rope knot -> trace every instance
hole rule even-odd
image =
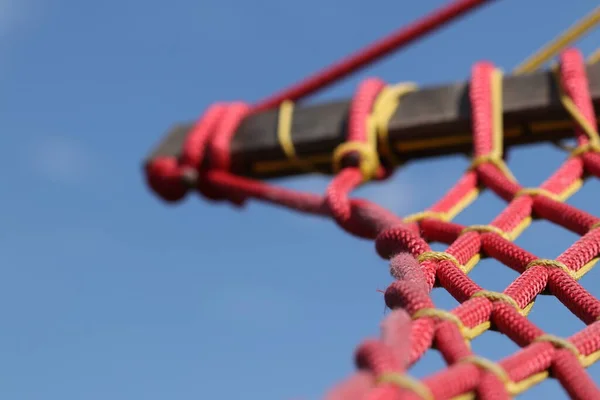
[[[359,141],[350,141],[340,144],[335,150],[333,154],[333,169],[334,173],[338,173],[343,168],[350,167],[354,167],[359,169],[365,182],[369,181],[377,177],[381,166],[377,149],[371,143]]]
[[[176,202],[182,200],[185,196],[187,192],[187,188],[182,183],[180,177],[180,171],[178,163],[175,158],[162,157],[156,158],[147,164],[145,169],[147,181],[150,188],[164,200],[168,202]]]
[[[357,90],[350,106],[348,121],[347,141],[339,145],[334,151],[332,167],[335,174],[346,167],[354,167],[360,170],[364,182],[374,179],[382,179],[392,174],[381,165],[378,149],[378,119],[376,113],[378,96],[384,91],[386,85],[382,80],[375,78],[370,78],[361,83]]]
[[[170,202],[176,202],[182,200],[187,194],[190,189],[196,189],[208,199],[217,201],[228,200],[238,206],[243,204],[244,200],[243,196],[227,189],[226,185],[219,185],[210,173],[215,171],[228,172],[230,168],[230,143],[237,128],[243,119],[249,112],[249,108],[245,103],[235,102],[226,104],[218,103],[211,106],[194,125],[188,134],[179,157],[163,157],[154,159],[147,165],[146,170],[147,181],[152,190],[164,200]]]

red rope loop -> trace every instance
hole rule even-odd
[[[149,185],[160,197],[169,202],[174,202],[182,200],[191,188],[196,188],[207,198],[214,200],[228,200],[237,205],[243,205],[244,197],[238,192],[225,190],[212,182],[207,175],[207,171],[219,171],[228,172],[230,168],[230,144],[236,129],[246,115],[250,112],[250,108],[245,104],[240,102],[230,103],[218,103],[211,106],[196,123],[186,138],[180,158],[155,158],[147,167],[146,172]]]
[[[370,116],[379,93],[385,88],[385,84],[382,80],[375,78],[370,78],[360,84],[351,102],[348,119],[347,141],[339,146],[334,153],[334,171],[338,172],[328,187],[325,196],[325,201],[334,219],[342,226],[346,225],[351,218],[352,212],[349,194],[361,184],[371,179],[383,179],[391,174],[380,163],[377,151],[377,133],[371,123]]]

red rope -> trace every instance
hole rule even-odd
[[[392,52],[400,49],[440,28],[445,24],[474,10],[479,6],[488,3],[493,0],[461,0],[454,1],[422,18],[398,30],[358,52],[332,65],[296,84],[258,103],[254,108],[255,112],[261,111],[275,107],[286,100],[294,101],[305,97],[325,88],[331,84],[340,80],[368,65],[375,61],[383,58]]]
[[[600,399],[600,394],[572,351],[586,356],[600,349],[600,302],[578,284],[571,275],[600,253],[600,229],[591,229],[600,219],[545,195],[518,195],[522,187],[508,176],[490,156],[494,150],[491,80],[494,66],[486,62],[475,65],[470,88],[475,154],[480,161],[429,211],[446,214],[478,186],[486,186],[509,203],[506,209],[492,221],[488,230],[464,232],[464,226],[431,218],[405,224],[400,217],[367,200],[350,198],[350,192],[364,181],[361,152],[351,150],[342,158],[341,169],[329,186],[324,196],[292,191],[234,175],[229,172],[230,158],[229,145],[238,125],[249,113],[276,105],[284,99],[298,99],[390,51],[394,42],[397,48],[484,1],[461,1],[409,27],[404,34],[365,51],[287,91],[253,107],[242,103],[218,104],[211,107],[198,122],[185,142],[181,158],[157,158],[147,166],[147,180],[152,189],[168,202],[180,201],[188,191],[183,182],[193,182],[206,197],[240,205],[249,197],[306,212],[331,217],[345,230],[357,236],[374,240],[378,254],[390,262],[391,273],[396,279],[385,291],[386,305],[393,310],[384,321],[381,338],[368,340],[358,347],[355,357],[359,372],[329,394],[329,399],[373,399],[381,400],[426,398],[447,399],[473,391],[483,398],[505,399],[510,397],[510,382],[522,381],[534,374],[550,370],[572,397],[579,399]],[[533,213],[584,236],[556,259],[560,268],[530,264],[538,258],[504,237],[503,232],[511,232]],[[561,348],[543,339],[545,333],[519,312],[544,290],[555,296],[589,326],[569,339],[570,348]],[[521,346],[522,350],[497,364],[503,373],[499,374],[473,355],[466,343],[464,331],[487,322]],[[501,294],[490,297],[460,268],[482,252],[522,274]],[[583,59],[579,52],[570,49],[561,56],[560,77],[565,91],[591,124],[595,124]],[[600,177],[600,155],[587,152],[566,161],[540,188],[552,194],[561,194],[586,173]],[[348,141],[367,143],[366,120],[383,85],[380,80],[370,79],[361,84],[351,105]],[[441,352],[450,367],[418,383],[409,380],[402,374],[432,346]],[[462,304],[454,310],[441,315],[435,308],[429,293],[435,284],[442,286]],[[427,241],[440,241],[451,245],[444,254],[432,253]],[[588,143],[584,132],[576,129],[579,144]],[[390,173],[380,166],[374,178],[384,178]]]
[[[572,397],[578,399],[598,399],[600,392],[570,350],[557,348],[547,342],[535,342],[545,333],[509,304],[474,295],[483,290],[449,259],[424,259],[420,263],[415,260],[431,250],[426,240],[450,243],[446,252],[462,266],[480,252],[494,258],[522,274],[503,292],[522,309],[544,290],[555,296],[589,327],[568,339],[580,354],[588,355],[600,349],[600,302],[564,271],[540,265],[525,269],[536,257],[495,232],[463,232],[464,226],[427,217],[418,223],[404,224],[398,216],[367,200],[350,198],[349,193],[363,180],[359,167],[360,159],[351,158],[329,186],[325,197],[291,191],[233,175],[228,172],[228,140],[211,142],[213,134],[226,138],[249,109],[240,103],[230,105],[217,105],[208,110],[194,130],[198,136],[189,138],[181,162],[168,166],[179,179],[179,169],[191,168],[195,172],[202,163],[203,152],[212,152],[213,167],[201,173],[201,190],[216,199],[225,198],[240,204],[243,199],[251,197],[315,214],[332,216],[347,231],[359,237],[374,239],[378,253],[390,262],[391,273],[396,279],[385,291],[386,305],[393,310],[385,320],[381,338],[368,340],[357,348],[356,359],[359,372],[330,393],[327,399],[419,399],[413,389],[401,388],[391,381],[378,382],[377,378],[391,374],[400,375],[434,345],[449,364],[449,368],[422,381],[421,385],[436,399],[448,399],[474,390],[481,398],[509,398],[508,386],[499,377],[471,362],[464,362],[474,355],[465,343],[464,334],[453,320],[423,316],[411,322],[411,316],[435,307],[429,295],[434,284],[440,284],[462,304],[451,313],[465,328],[470,329],[488,322],[524,349],[497,364],[506,372],[507,379],[516,382],[549,369]],[[484,185],[509,202],[508,207],[490,224],[501,231],[510,232],[533,213],[584,236],[556,259],[572,271],[577,271],[600,252],[600,229],[589,230],[599,219],[574,207],[545,196],[531,195],[515,196],[523,187],[503,174],[491,160],[467,172],[451,190],[430,210],[445,213],[477,186]],[[493,150],[490,78],[493,68],[488,62],[475,65],[470,85],[475,155],[484,158]],[[570,49],[561,56],[560,73],[563,86],[578,108],[585,111],[591,106],[583,59],[579,52]],[[596,154],[586,153],[568,159],[540,188],[559,195],[586,172],[600,177],[600,163]],[[381,84],[373,79],[361,85],[351,106],[352,127],[348,139],[364,141],[363,121]],[[577,129],[576,134],[581,145],[588,141],[584,133]],[[585,118],[595,123],[588,111]]]
[[[252,189],[256,197],[273,202],[282,202],[308,211],[306,206],[292,197],[304,195],[291,191],[277,190],[278,196],[271,196],[264,192],[266,185],[250,180],[242,180],[224,175],[228,162],[221,162],[229,158],[229,143],[242,119],[238,113],[243,107],[245,115],[278,106],[284,100],[297,100],[325,87],[330,84],[415,40],[420,38],[485,3],[492,0],[457,0],[364,49],[300,83],[265,100],[246,110],[247,105],[219,103],[208,109],[189,134],[183,148],[183,154],[180,160],[173,158],[155,158],[146,167],[147,182],[154,192],[166,201],[175,202],[183,199],[190,188],[185,185],[185,178],[196,178],[201,175],[200,179],[191,179],[205,197],[215,200],[220,199],[228,199],[238,205],[243,201],[242,188],[235,188],[231,183],[244,184],[245,189]],[[202,171],[205,158],[210,160],[210,169],[222,171],[222,174],[208,174]],[[216,140],[219,144],[216,149],[210,144]],[[237,111],[227,112],[228,107],[234,107]],[[208,179],[220,177],[225,181]],[[213,165],[216,158],[218,166]]]
[[[387,324],[404,333],[404,339],[390,342],[384,331],[380,340],[367,340],[357,349],[356,362],[360,372],[330,392],[327,400],[340,400],[349,398],[386,400],[399,399],[420,399],[415,390],[389,383],[377,384],[376,378],[386,373],[401,374],[429,348],[435,346],[449,364],[447,369],[426,379],[421,383],[432,399],[449,399],[474,390],[480,398],[507,399],[511,397],[508,384],[493,373],[466,361],[473,355],[459,327],[452,320],[422,317],[410,324],[398,317],[396,313],[415,315],[421,310],[434,308],[428,293],[435,280],[463,304],[451,313],[468,329],[489,321],[499,331],[524,348],[498,364],[512,383],[549,369],[573,399],[600,399],[600,392],[571,350],[554,347],[550,342],[535,342],[545,333],[509,304],[473,295],[483,290],[448,259],[424,261],[420,268],[402,253],[407,250],[416,258],[429,250],[427,243],[400,226],[381,231],[376,239],[376,246],[380,255],[391,260],[391,268],[396,279],[385,292],[386,303],[393,311],[387,319]],[[471,232],[462,234],[463,226],[427,218],[419,225],[427,239],[450,243],[447,252],[463,265],[480,252],[495,258],[522,274],[504,292],[522,309],[546,288],[589,326],[569,339],[578,353],[585,356],[600,350],[600,302],[567,273],[557,268],[549,269],[541,265],[524,270],[537,257],[494,232]],[[535,213],[574,231],[586,234],[556,260],[575,272],[600,253],[600,229],[589,230],[599,219],[573,207],[545,196],[515,196],[522,188],[498,170],[492,162],[485,162],[466,175],[438,204],[453,198],[455,202],[463,197],[456,195],[483,183],[501,197],[508,197],[509,206],[490,224],[505,232],[511,232],[523,220]],[[492,149],[490,74],[494,71],[489,63],[480,63],[475,66],[470,88],[473,111],[472,116],[476,155],[485,157]],[[568,50],[561,55],[561,82],[579,109],[589,110],[591,105],[583,58],[577,50]],[[541,187],[552,193],[562,193],[584,174],[583,156],[568,159]],[[588,139],[578,129],[575,133],[583,145]],[[399,363],[397,354],[409,355]],[[598,167],[597,157],[588,162]],[[586,116],[591,123],[594,117],[588,112]],[[474,173],[477,179],[469,179]],[[410,351],[405,349],[410,342]]]

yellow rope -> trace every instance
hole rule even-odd
[[[404,223],[419,222],[425,219],[434,219],[442,221],[447,221],[448,217],[446,213],[441,212],[429,211],[424,211],[412,214],[411,214],[403,218]]]
[[[459,317],[452,313],[448,311],[440,309],[432,308],[424,308],[419,310],[412,315],[412,319],[414,320],[427,317],[434,318],[445,321],[449,321],[453,323],[457,326],[463,337],[466,337],[467,329],[462,322]]]
[[[499,69],[495,69],[492,74],[491,79],[492,112],[493,134],[493,147],[490,155],[498,160],[502,160],[503,144],[503,91],[502,84],[503,78],[502,73]]]
[[[314,167],[307,161],[299,159],[296,153],[292,138],[291,130],[294,107],[294,103],[287,100],[281,103],[279,110],[278,118],[277,135],[279,143],[285,155],[290,161],[294,165],[302,169],[307,172],[314,172]]]
[[[486,371],[494,374],[504,385],[508,387],[512,382],[509,376],[505,370],[498,364],[492,361],[479,356],[473,356],[467,356],[460,360],[461,363],[470,363]]]
[[[545,259],[537,259],[527,264],[525,268],[526,270],[531,268],[535,266],[543,266],[547,268],[557,268],[568,274],[571,277],[575,279],[575,271],[572,270],[563,263],[559,261],[555,260]]]
[[[495,233],[509,241],[510,239],[510,235],[499,228],[491,225],[474,225],[465,228],[462,230],[461,235],[469,232],[490,233]]]
[[[531,375],[529,377],[517,382],[512,381],[509,375],[501,365],[497,363],[479,356],[473,356],[468,356],[460,360],[461,363],[471,363],[482,369],[495,375],[504,385],[507,392],[512,396],[519,394],[539,383],[546,379],[549,375],[547,370]],[[472,399],[475,397],[462,397],[461,395],[460,400]]]
[[[561,201],[561,200],[560,196],[545,189],[541,188],[524,188],[522,189],[521,189],[516,193],[514,197],[516,198],[522,196],[536,196],[541,195],[552,199],[557,201]]]
[[[333,169],[336,173],[341,167],[341,161],[349,152],[357,152],[360,156],[360,163],[359,167],[363,176],[364,182],[372,179],[380,166],[380,155],[388,159],[392,164],[396,165],[400,164],[400,160],[393,153],[389,138],[389,122],[399,105],[401,97],[417,89],[417,85],[408,82],[386,87],[378,94],[378,95],[371,112],[366,121],[367,138],[367,142],[347,142],[340,145],[335,149],[333,156]]]
[[[530,73],[536,70],[553,57],[572,42],[575,41],[600,22],[600,7],[597,7],[582,19],[577,22],[551,42],[536,52],[517,67],[514,71],[515,74],[521,74]]]
[[[395,156],[391,148],[389,138],[389,121],[396,111],[403,96],[418,89],[416,84],[406,82],[384,88],[378,96],[373,109],[372,116],[374,123],[371,127],[376,130],[376,134],[380,153],[383,157],[388,159],[394,165],[400,164],[400,160]]]
[[[571,98],[565,92],[560,81],[557,68],[553,68],[553,73],[557,81],[557,85],[561,102],[570,115],[588,137],[590,141],[590,146],[595,147],[600,146],[600,138],[596,129],[585,117],[577,107]]]
[[[585,33],[600,23],[600,7],[596,7],[583,18],[577,22],[547,45],[531,56],[513,71],[515,75],[533,72],[539,68],[546,62],[552,58],[572,42],[577,40],[582,37]],[[589,137],[590,143],[576,148],[571,154],[571,156],[577,156],[586,152],[591,151],[600,152],[600,139],[597,130],[592,126],[578,109],[570,98],[564,92],[562,86],[559,81],[558,87],[561,102],[574,120]],[[592,64],[596,62],[600,59],[600,49],[599,49],[589,57],[588,63]],[[555,66],[553,69],[556,77],[557,70]]]
[[[596,152],[596,153],[600,152],[600,143],[597,143],[589,142],[585,144],[574,148],[570,153],[571,157],[576,157],[588,152]]]
[[[580,111],[576,106],[570,97],[563,93],[561,93],[561,101],[563,105],[571,115],[571,116],[580,127],[587,135],[594,146],[598,145],[600,140],[598,137],[598,132],[583,115]]]
[[[594,64],[600,61],[600,48],[598,48],[589,56],[587,60],[588,64]]]
[[[496,301],[501,301],[510,305],[518,311],[522,315],[523,311],[514,299],[508,295],[503,293],[486,290],[480,290],[472,295],[471,298],[483,297],[493,302]]]
[[[408,215],[402,220],[406,223],[410,223],[414,222],[418,223],[426,219],[434,219],[445,222],[451,221],[452,219],[462,211],[478,197],[479,193],[479,188],[474,188],[467,193],[456,203],[448,210],[444,211],[439,211],[427,210]]]
[[[341,163],[344,157],[350,153],[354,152],[359,153],[360,159],[359,166],[364,182],[371,180],[374,176],[380,164],[377,152],[370,143],[355,141],[351,141],[340,144],[335,150],[333,154],[333,170],[336,174],[341,168]]]
[[[428,260],[445,261],[449,261],[456,265],[460,269],[464,268],[456,258],[450,254],[443,252],[428,251],[423,253],[417,257],[417,262],[421,263]]]
[[[429,388],[424,384],[420,381],[411,377],[395,372],[383,372],[377,379],[377,383],[382,384],[384,383],[393,384],[402,389],[408,390],[412,392],[424,400],[434,400],[434,397]]]
[[[448,221],[448,216],[446,213],[434,211],[427,210],[416,213],[408,215],[402,219],[405,223],[416,222],[420,222],[426,219],[435,219],[439,221],[444,221],[444,222]]]
[[[572,353],[581,361],[582,356],[579,350],[574,344],[567,340],[554,335],[548,334],[544,334],[532,340],[535,342],[548,342],[552,344],[556,348],[564,349],[568,349]]]
[[[482,155],[484,156],[479,156],[474,159],[471,165],[471,169],[475,169],[480,165],[489,162],[498,168],[508,179],[512,181],[516,181],[516,179],[512,173],[508,168],[502,159],[503,158],[496,158],[491,155]]]

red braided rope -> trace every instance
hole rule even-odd
[[[283,91],[264,100],[255,106],[254,111],[261,111],[275,107],[286,100],[298,100],[321,90],[372,63],[383,58],[392,52],[400,49],[438,29],[447,23],[472,11],[478,7],[488,3],[493,0],[457,0],[406,26],[357,52],[349,57],[338,62],[328,67]]]
[[[429,250],[428,244],[400,226],[382,231],[375,240],[380,255],[391,260],[392,273],[397,279],[385,292],[386,305],[395,311],[387,318],[381,339],[365,341],[357,350],[356,362],[360,372],[329,393],[328,400],[347,399],[419,399],[414,389],[400,388],[394,383],[377,384],[376,378],[386,373],[401,374],[429,348],[434,347],[441,352],[450,367],[422,381],[427,394],[436,399],[449,399],[474,390],[481,398],[511,398],[510,382],[518,382],[548,369],[574,399],[599,399],[600,392],[570,349],[554,347],[550,342],[536,342],[545,333],[509,304],[474,295],[483,290],[450,260],[423,261],[420,270],[413,259],[402,254],[407,250],[416,258]],[[582,287],[565,271],[540,265],[525,269],[537,257],[494,232],[463,232],[463,227],[453,223],[425,218],[420,224],[424,236],[431,240],[450,243],[447,252],[463,265],[476,254],[483,252],[522,273],[504,292],[522,309],[546,288],[589,326],[569,339],[577,352],[585,357],[600,350],[600,302]],[[490,224],[508,233],[534,213],[574,231],[585,235],[556,259],[574,272],[600,253],[600,229],[589,230],[599,219],[573,207],[545,196],[516,196],[521,186],[509,179],[490,162],[486,162],[464,176],[437,205],[459,201],[462,193],[482,183],[509,201],[508,207]],[[420,310],[434,308],[428,293],[435,280],[463,304],[451,312],[465,328],[473,328],[489,321],[496,329],[509,337],[524,349],[498,363],[506,374],[507,383],[494,374],[467,360],[473,355],[456,323],[449,320],[423,317],[411,322],[406,315],[417,315]],[[490,74],[494,68],[488,63],[479,63],[474,67],[471,88],[475,150],[477,156],[486,156],[492,149]],[[565,90],[580,110],[592,110],[583,58],[577,50],[568,50],[561,57],[560,77]],[[584,174],[584,158],[589,158],[590,173],[599,166],[597,154],[588,153],[566,161],[540,188],[559,195]],[[588,140],[580,129],[575,133],[582,145]],[[403,332],[405,338],[389,337],[388,331]],[[586,118],[596,126],[591,112],[587,111]]]
[[[223,173],[203,175],[198,184],[198,189],[207,197],[213,199],[227,199],[239,205],[244,197],[243,192],[248,189],[258,198],[274,202],[282,201],[285,205],[299,207],[305,212],[314,209],[301,203],[302,194],[277,189],[278,196],[274,197],[264,191],[268,188],[263,184],[246,179],[241,181],[230,176],[225,176],[229,151],[229,143],[237,127],[241,121],[240,110],[247,106],[220,103],[210,108],[197,123],[185,143],[181,160],[170,158],[156,158],[146,166],[147,182],[154,192],[168,202],[175,202],[183,199],[189,188],[184,183],[190,172],[194,179],[200,174],[206,155],[210,162],[210,168]],[[244,115],[277,106],[286,100],[296,100],[305,97],[358,70],[400,48],[440,28],[447,23],[492,0],[456,0],[364,49],[300,83],[269,98],[244,111]],[[225,110],[233,106],[237,111],[230,113]],[[210,144],[214,141],[220,143],[215,147]],[[218,165],[213,165],[216,158]],[[299,196],[294,201],[293,196]]]
[[[573,352],[586,356],[600,350],[600,302],[579,285],[571,276],[600,252],[600,229],[589,230],[600,219],[545,195],[518,195],[523,188],[508,176],[492,155],[494,151],[491,81],[494,66],[480,62],[473,70],[471,94],[475,155],[480,159],[430,211],[445,214],[479,186],[485,186],[507,201],[508,207],[493,220],[486,231],[469,230],[455,223],[429,218],[410,223],[370,201],[350,198],[350,192],[364,181],[361,152],[348,152],[342,159],[342,167],[323,196],[292,191],[234,175],[229,172],[229,142],[243,117],[265,106],[250,107],[242,103],[218,104],[210,107],[186,139],[181,159],[160,158],[149,164],[146,171],[149,184],[163,199],[173,202],[182,199],[186,193],[185,180],[194,181],[201,193],[214,200],[228,200],[240,206],[246,198],[254,198],[314,214],[333,217],[342,228],[357,236],[374,240],[379,255],[390,260],[390,270],[396,279],[385,292],[386,305],[393,310],[383,323],[381,339],[366,341],[357,348],[356,359],[359,372],[330,393],[328,399],[373,399],[450,398],[473,391],[483,398],[510,398],[512,384],[549,369],[574,399],[600,399],[600,394]],[[530,264],[538,258],[504,237],[503,232],[511,232],[533,214],[585,235],[556,260],[564,269]],[[519,312],[544,290],[555,296],[589,326],[569,339],[571,348],[562,348],[542,339],[544,333]],[[499,363],[501,374],[475,358],[466,343],[464,330],[472,329],[488,322],[522,347],[521,351]],[[505,291],[502,298],[490,298],[460,267],[482,252],[522,273]],[[582,56],[571,49],[561,56],[560,78],[565,91],[588,121],[596,127]],[[564,192],[586,172],[600,178],[600,156],[592,152],[585,152],[566,161],[540,188],[556,196]],[[383,85],[380,80],[367,80],[359,87],[351,107],[348,141],[367,143],[366,120]],[[416,384],[402,374],[432,346],[440,351],[449,365],[447,369]],[[435,283],[442,286],[463,304],[442,317],[428,312],[435,309],[429,294]],[[427,241],[439,241],[450,244],[444,256],[432,255]],[[314,82],[301,91],[291,91],[279,100],[298,98],[314,90]],[[575,132],[580,145],[586,144],[589,138],[578,128]],[[390,173],[379,166],[374,178],[384,178]]]

